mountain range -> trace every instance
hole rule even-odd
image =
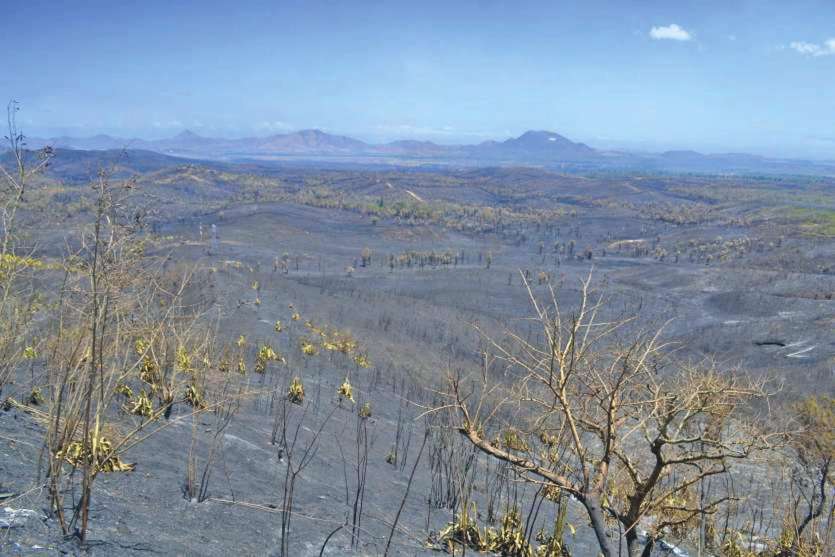
[[[126,139],[103,135],[84,138],[60,137],[47,139],[31,138],[27,142],[32,149],[45,146],[81,150],[144,150],[178,157],[219,160],[323,160],[364,164],[452,164],[466,166],[534,165],[549,168],[573,169],[634,170],[715,173],[835,174],[835,163],[773,158],[738,153],[704,154],[693,151],[671,151],[660,153],[634,153],[622,151],[599,150],[549,131],[528,131],[517,137],[501,141],[489,141],[468,145],[442,145],[428,141],[402,140],[379,144],[368,143],[351,137],[331,134],[314,129],[283,134],[232,139],[205,137],[187,130],[171,138],[156,140]]]

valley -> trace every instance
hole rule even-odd
[[[658,373],[674,375],[678,366],[700,366],[769,381],[777,406],[835,390],[835,244],[828,218],[835,209],[835,185],[830,178],[637,174],[567,174],[533,168],[423,169],[367,166],[352,169],[258,162],[188,161],[140,152],[83,152],[58,149],[46,172],[36,177],[21,208],[21,246],[47,266],[30,279],[50,290],[61,284],[61,268],[74,275],[67,253],[82,252],[96,212],[95,181],[128,186],[118,214],[142,224],[131,235],[151,262],[160,307],[188,308],[211,335],[208,345],[177,325],[171,332],[212,363],[192,383],[207,402],[206,410],[178,398],[166,415],[131,415],[115,397],[107,412],[117,433],[138,426],[149,438],[119,454],[135,471],[101,474],[92,496],[88,548],[92,554],[203,554],[263,554],[284,546],[287,555],[397,555],[433,555],[447,547],[442,531],[467,507],[485,528],[518,506],[528,532],[549,532],[559,516],[571,526],[560,536],[571,555],[593,555],[596,539],[580,505],[566,494],[543,506],[542,489],[468,444],[444,410],[449,378],[488,374],[502,385],[510,373],[497,362],[485,368],[491,343],[506,341],[509,333],[536,340],[530,296],[547,303],[552,293],[566,315],[577,313],[585,280],[605,298],[601,320],[628,319],[617,340],[657,329],[667,355]],[[73,553],[76,546],[41,509],[47,508],[42,462],[45,402],[31,394],[50,391],[50,341],[45,340],[34,359],[16,368],[2,392],[7,405],[0,415],[0,486],[5,504],[44,515],[1,533],[2,553],[13,555]],[[780,468],[761,462],[733,473],[741,502],[724,510],[733,530],[746,528],[746,513],[780,484],[766,480]],[[757,540],[778,535],[779,497],[760,526],[746,534]],[[303,402],[290,403],[286,394],[295,377],[304,383]],[[157,387],[128,373],[124,380],[134,393]],[[47,313],[33,325],[32,336],[50,337]],[[693,538],[669,540],[693,555]],[[152,410],[166,410],[164,399],[152,399]],[[264,360],[261,347],[273,348],[278,356]],[[331,337],[357,343],[343,350]],[[352,400],[338,390],[350,381]],[[294,496],[286,512],[291,473]],[[173,367],[170,352],[159,364]],[[45,309],[58,301],[46,294]]]

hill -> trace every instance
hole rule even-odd
[[[264,137],[224,138],[205,137],[188,130],[170,138],[157,140],[125,139],[104,135],[82,138],[63,137],[48,139],[29,138],[29,147],[38,148],[48,145],[60,148],[83,150],[140,150],[187,158],[238,161],[246,159],[263,160],[327,161],[353,164],[491,166],[539,166],[567,171],[631,171],[757,174],[772,174],[835,175],[835,162],[821,162],[763,157],[741,153],[704,154],[694,151],[670,151],[659,153],[636,153],[600,150],[548,130],[527,131],[519,136],[500,141],[492,140],[470,145],[443,145],[428,141],[400,140],[382,144],[369,143],[348,136],[331,134],[317,129],[306,129],[284,134],[276,134]]]

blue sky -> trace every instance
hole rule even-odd
[[[767,154],[835,158],[835,3],[831,0],[697,0],[473,1],[241,1],[45,2],[9,2],[0,23],[5,50],[0,82],[0,97],[22,102],[21,121],[29,135],[89,135],[107,133],[123,136],[166,137],[187,128],[204,135],[263,135],[313,127],[375,141],[403,138],[430,139],[444,144],[514,136],[528,129],[549,129],[596,146],[653,150],[684,147],[707,151],[742,150]]]

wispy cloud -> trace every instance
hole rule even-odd
[[[789,43],[789,48],[801,54],[816,57],[835,55],[835,38],[831,38],[820,44],[801,41],[797,41]]]
[[[691,33],[677,24],[673,23],[666,26],[653,26],[648,34],[652,39],[661,40],[688,41],[692,39]]]

